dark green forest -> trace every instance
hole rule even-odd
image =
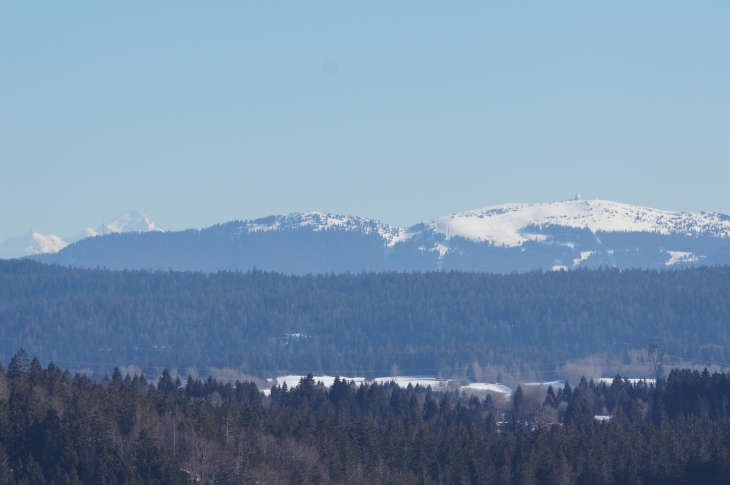
[[[342,274],[294,276],[256,271],[215,273],[159,271],[117,271],[50,266],[30,261],[0,260],[0,356],[10,357],[21,345],[46,363],[52,360],[69,368],[95,368],[99,377],[117,365],[135,364],[148,369],[167,367],[186,375],[185,369],[230,366],[264,378],[281,372],[376,376],[389,375],[395,364],[404,375],[462,375],[471,363],[532,367],[551,379],[556,363],[601,350],[619,355],[624,350],[645,348],[652,336],[662,338],[668,356],[719,362],[730,362],[730,267],[708,267],[669,271],[604,269],[500,275],[459,272]]]
[[[156,382],[148,382],[143,375],[125,376],[117,369],[100,381],[62,370],[52,363],[45,368],[22,349],[13,356],[6,371],[0,367],[0,484],[270,484],[685,484],[726,483],[730,468],[730,375],[677,369],[654,385],[634,384],[617,376],[610,385],[586,381],[546,391],[543,402],[529,407],[521,387],[500,408],[490,396],[482,400],[462,394],[434,392],[420,387],[403,389],[393,384],[354,385],[338,378],[329,390],[317,385],[310,374],[293,389],[274,386],[267,397],[253,383],[173,379],[166,370]],[[558,417],[553,421],[535,419],[541,412]],[[598,421],[595,414],[610,414],[612,420]]]

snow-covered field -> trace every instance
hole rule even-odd
[[[448,380],[439,380],[434,377],[426,376],[400,376],[398,377],[383,377],[374,379],[374,381],[380,384],[385,384],[393,381],[401,387],[406,388],[409,384],[414,387],[418,385],[425,387],[431,386],[433,390],[448,386]]]
[[[461,390],[482,391],[486,391],[498,393],[503,394],[507,396],[511,395],[512,389],[504,384],[490,383],[472,383],[468,385],[461,387]]]
[[[289,389],[297,386],[302,378],[306,378],[306,376],[298,375],[286,375],[288,376],[283,376],[272,379],[268,379],[269,382],[281,386],[285,383]],[[332,387],[336,376],[330,376],[324,375],[322,376],[315,376],[314,379],[316,383],[321,382],[326,387]],[[357,386],[365,382],[365,378],[361,377],[352,377],[350,378],[345,378],[347,382],[354,381]]]
[[[543,387],[548,388],[546,387],[552,386],[555,388],[564,386],[564,381],[561,381],[557,380],[559,381],[541,382],[531,382],[523,383],[522,386]]]
[[[647,385],[651,384],[652,385],[656,383],[656,379],[641,378],[627,378],[629,379],[624,378],[624,380],[627,380],[633,384],[635,384],[643,380]],[[614,377],[605,377],[603,378],[596,379],[593,381],[597,383],[602,382],[610,386],[614,379]]]
[[[413,386],[419,385],[423,387],[430,387],[434,390],[460,389],[466,391],[485,391],[499,393],[508,396],[512,394],[512,389],[504,384],[490,383],[472,383],[466,386],[454,386],[454,381],[447,379],[440,380],[431,376],[400,376],[396,377],[382,377],[369,380],[362,377],[340,377],[348,382],[354,381],[356,385],[367,383],[377,382],[382,385],[393,381],[401,387],[406,388],[409,384]],[[275,384],[281,386],[285,383],[289,389],[297,386],[302,378],[307,377],[300,375],[288,375],[267,380],[273,385]],[[313,377],[317,384],[321,383],[326,387],[331,387],[334,382],[335,376],[322,375]],[[268,395],[271,389],[264,389],[263,392]]]
[[[522,383],[521,386],[526,387],[530,386],[547,388],[549,386],[553,386],[553,388],[560,388],[564,387],[565,381],[557,380],[558,381],[542,382],[532,382]],[[654,384],[656,379],[636,378],[627,378],[633,385],[643,380],[647,384]],[[610,386],[613,381],[614,377],[604,377],[602,378],[593,379],[596,384],[603,382]],[[572,383],[570,384],[574,385],[577,383]]]
[[[400,376],[396,377],[382,377],[369,380],[363,377],[340,377],[348,382],[354,381],[356,385],[376,382],[382,385],[393,381],[401,387],[406,388],[409,384],[413,386],[431,387],[434,391],[457,390],[468,392],[494,392],[508,397],[513,393],[513,388],[500,383],[471,383],[465,386],[457,385],[452,379],[438,379],[432,376]],[[281,386],[285,383],[289,389],[297,386],[302,378],[307,377],[300,375],[288,375],[266,380],[273,386],[275,384]],[[519,383],[523,387],[539,387],[546,388],[551,385],[555,388],[562,388],[566,382],[558,380],[556,381]],[[328,388],[334,383],[335,376],[322,375],[313,377],[317,384],[321,383]],[[654,384],[656,379],[634,378],[627,378],[633,384],[643,381],[647,384]],[[613,381],[614,377],[594,378],[595,383],[603,382],[610,386]],[[264,394],[269,395],[271,389],[263,389]]]

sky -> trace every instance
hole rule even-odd
[[[730,212],[730,3],[724,2],[273,2],[0,2],[0,241],[33,230],[67,237],[128,210],[141,211],[166,230],[201,228],[220,222],[307,210],[368,217],[406,227],[441,215],[507,202],[549,202],[581,195],[669,210]]]

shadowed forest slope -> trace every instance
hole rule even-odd
[[[470,363],[533,367],[549,377],[557,362],[600,351],[618,354],[629,349],[643,349],[652,337],[662,337],[667,355],[726,362],[730,330],[730,267],[705,267],[679,271],[597,270],[500,275],[454,272],[408,273],[374,273],[304,276],[293,276],[255,271],[210,273],[89,270],[44,265],[29,261],[1,261],[0,270],[0,348],[7,358],[21,345],[46,362],[109,371],[118,364],[175,368],[184,376],[188,367],[229,366],[263,377],[284,371],[373,376],[388,375],[396,365],[403,374],[462,375]]]

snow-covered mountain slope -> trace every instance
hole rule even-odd
[[[128,211],[121,214],[103,226],[95,229],[89,228],[73,236],[62,238],[53,234],[42,234],[31,230],[23,235],[9,238],[0,244],[0,258],[18,258],[30,255],[56,253],[70,244],[85,238],[111,233],[134,232],[164,232],[145,215],[135,211]]]
[[[240,226],[235,234],[291,230],[299,228],[306,228],[316,232],[330,230],[341,230],[361,233],[367,235],[378,235],[383,238],[385,245],[389,247],[408,238],[409,234],[406,229],[388,225],[371,219],[359,217],[337,215],[315,211],[307,211],[283,216],[275,216],[249,221],[236,221]]]
[[[503,204],[441,217],[433,220],[426,224],[427,229],[436,234],[443,234],[447,240],[455,236],[479,242],[489,242],[494,245],[513,247],[528,241],[543,240],[533,229],[553,226],[578,229],[587,229],[594,233],[601,232],[645,232],[664,235],[708,236],[724,238],[730,237],[730,218],[721,214],[704,212],[694,213],[666,211],[601,200],[570,200],[561,202],[529,204]]]
[[[154,230],[80,240],[56,254],[33,257],[44,261],[61,264],[119,269],[149,268],[211,271],[260,269],[298,274],[351,271],[424,271],[445,269],[494,272],[567,269],[584,267],[653,268],[681,267],[706,264],[730,264],[730,217],[715,213],[686,213],[665,211],[600,200],[571,200],[544,204],[506,204],[445,216],[407,228],[395,227],[370,219],[312,211],[245,221],[233,221],[204,229],[164,233]],[[126,224],[122,230],[138,226]]]
[[[41,234],[32,230],[27,233],[20,236],[8,238],[4,242],[0,243],[0,258],[14,258],[47,253],[54,253],[66,247],[69,244],[57,236],[51,234],[47,235]]]

